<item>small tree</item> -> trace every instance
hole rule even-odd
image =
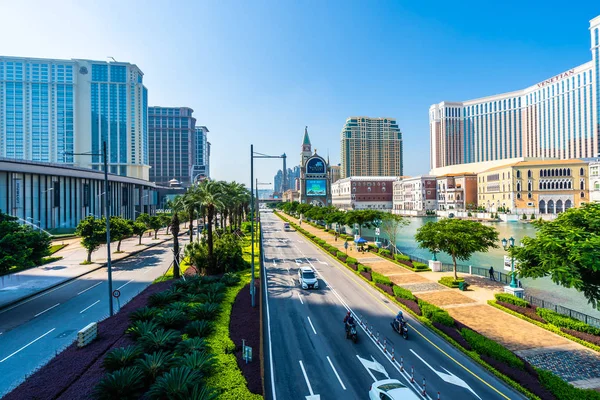
[[[474,252],[486,252],[491,248],[498,248],[498,233],[495,228],[470,220],[464,220],[447,218],[436,222],[429,222],[419,228],[415,236],[415,240],[419,243],[419,247],[428,249],[432,252],[443,251],[450,255],[453,261],[454,279],[458,280],[457,271],[457,259],[467,261]]]
[[[136,219],[137,222],[139,222],[143,223],[147,226],[149,224],[150,220],[150,215],[146,213],[140,213]]]
[[[392,254],[396,253],[395,252],[395,248],[396,242],[400,227],[408,225],[408,221],[400,215],[389,213],[384,213],[381,222],[380,226],[381,230],[385,233],[389,241],[395,245],[391,249]]]
[[[151,216],[150,219],[148,226],[154,231],[154,239],[157,239],[157,234],[159,229],[163,227],[163,223],[162,219],[158,216]]]
[[[106,225],[104,217],[99,220],[92,216],[88,216],[88,217],[80,221],[75,231],[76,235],[82,238],[81,242],[83,247],[87,250],[87,258],[85,263],[91,263],[91,256],[94,251],[97,250],[100,245],[106,242]]]
[[[132,230],[135,235],[139,237],[139,241],[138,245],[142,245],[142,238],[144,234],[148,228],[146,224],[142,222],[138,221],[131,221]]]
[[[50,236],[44,232],[36,232],[29,226],[19,225],[17,218],[0,211],[0,272],[6,272],[12,267],[28,267],[40,264],[43,258],[49,254]]]
[[[110,232],[111,240],[114,240],[118,242],[116,252],[119,253],[122,251],[120,249],[122,240],[129,237],[133,234],[133,229],[130,223],[125,219],[121,217],[117,216],[110,216]]]
[[[171,220],[171,215],[166,213],[157,213],[157,216],[160,218],[162,226],[166,226],[167,230],[166,229],[166,234],[170,233],[169,232]]]
[[[539,220],[532,223],[536,228],[537,232],[535,238],[525,237],[522,241],[522,246],[516,246],[509,250],[517,262],[516,267],[520,276],[530,278],[537,278],[550,276],[553,282],[568,288],[572,287],[581,292],[592,305],[597,308],[600,297],[600,203],[589,203],[578,209],[572,208],[562,213],[553,221],[546,222]]]

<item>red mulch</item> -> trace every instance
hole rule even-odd
[[[600,346],[600,336],[593,335],[588,333],[577,331],[566,328],[560,328],[561,331],[568,334],[593,344]]]
[[[125,305],[119,313],[98,323],[98,338],[86,347],[78,348],[76,343],[72,344],[32,375],[24,382],[4,397],[4,400],[19,400],[26,399],[47,400],[60,398],[69,399],[86,399],[90,398],[89,394],[104,375],[104,370],[95,366],[102,361],[105,353],[116,347],[120,347],[121,340],[129,323],[128,317],[131,312],[146,305],[148,297],[155,293],[168,289],[174,281],[168,281],[151,285]]]
[[[360,274],[365,278],[370,281],[372,280],[372,276],[370,272],[362,271],[360,271]]]
[[[236,347],[234,352],[239,367],[247,381],[247,386],[250,392],[261,395],[263,395],[262,377],[261,373],[260,334],[260,280],[256,280],[256,292],[255,296],[256,302],[256,307],[251,308],[251,298],[249,292],[250,284],[246,285],[238,294],[232,306],[230,321],[230,337]],[[243,338],[248,346],[252,347],[252,361],[247,363],[243,360],[242,347],[242,342]]]
[[[541,317],[537,314],[535,308],[527,307],[522,307],[500,301],[496,301],[496,303],[506,308],[521,314],[530,318],[536,321],[546,324],[547,322]]]
[[[412,300],[406,299],[399,297],[396,296],[396,300],[409,308],[419,316],[421,316],[422,312],[417,302],[416,302]]]
[[[379,283],[376,283],[376,286],[391,296],[394,296],[394,293],[392,287],[388,285]]]

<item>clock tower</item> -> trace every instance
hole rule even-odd
[[[300,163],[301,167],[304,167],[307,160],[307,159],[311,157],[312,153],[312,148],[307,129],[308,128],[306,125],[305,129],[303,141],[302,146],[302,150],[301,154]]]

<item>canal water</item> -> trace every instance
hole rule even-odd
[[[534,296],[595,317],[600,318],[600,312],[591,307],[583,295],[574,289],[565,288],[552,282],[550,277],[536,279],[529,279],[525,278],[521,280],[523,287],[528,295]],[[417,229],[429,221],[435,221],[436,217],[426,217],[424,218],[407,218],[408,225],[400,228],[397,238],[396,247],[405,254],[425,259],[431,259],[432,255],[428,250],[419,248],[414,239]],[[535,227],[531,224],[519,222],[490,222],[485,223],[496,228],[499,233],[499,239],[506,238],[507,240],[512,236],[515,240],[515,245],[519,244],[522,238],[526,236],[535,237],[536,233]],[[499,248],[491,249],[486,253],[476,253],[466,262],[457,261],[459,264],[470,265],[488,268],[492,265],[496,271],[508,272],[503,270],[503,258],[506,253],[499,242]],[[437,258],[442,262],[452,264],[452,258],[445,253],[438,253]],[[363,228],[363,235],[367,238],[374,238],[374,230]]]

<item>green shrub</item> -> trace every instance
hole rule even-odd
[[[214,328],[213,324],[209,321],[203,320],[193,321],[188,324],[185,328],[185,333],[192,337],[198,337],[202,338],[208,336],[213,332]]]
[[[348,257],[346,260],[346,263],[349,264],[358,264],[358,260],[357,259],[352,257]]]
[[[191,398],[191,392],[195,386],[201,384],[202,375],[197,371],[195,371],[188,367],[182,366],[183,367],[174,368],[157,379],[155,384],[151,386],[147,394],[148,398],[153,400],[172,399],[184,399]]]
[[[600,399],[600,393],[593,390],[577,388],[560,378],[560,377],[549,371],[536,368],[539,378],[540,383],[554,395],[557,399],[574,400],[596,400]]]
[[[175,297],[172,292],[167,290],[162,292],[152,294],[148,300],[148,305],[151,307],[157,307],[161,308],[175,301],[176,301]]]
[[[538,315],[551,324],[560,327],[565,328],[598,336],[600,335],[600,329],[596,328],[576,319],[565,316],[557,313],[551,310],[543,308],[537,308],[536,312]]]
[[[163,351],[159,351],[151,354],[146,354],[140,359],[136,360],[135,365],[144,375],[147,386],[148,385],[152,384],[159,376],[166,372],[172,367],[174,359],[171,353]]]
[[[414,261],[412,263],[414,268],[418,270],[424,270],[429,269],[429,268],[428,264],[423,263]]]
[[[455,325],[455,320],[444,310],[434,312],[431,316],[431,322],[436,322],[449,327],[454,327]]]
[[[395,260],[400,261],[410,261],[410,257],[406,255],[402,254],[395,254],[394,257]]]
[[[393,287],[393,291],[396,297],[402,298],[410,300],[416,301],[416,298],[410,291],[399,286],[394,285]]]
[[[224,294],[223,293],[213,292],[207,292],[205,293],[201,293],[198,297],[201,301],[203,303],[219,303],[223,300],[224,296]]]
[[[214,356],[209,353],[205,351],[194,351],[194,352],[187,354],[178,361],[179,365],[191,368],[193,370],[200,372],[205,375],[213,371],[214,366],[215,362],[214,360]]]
[[[181,339],[180,333],[178,331],[172,330],[165,331],[164,329],[159,329],[153,332],[149,332],[139,337],[138,342],[143,348],[145,352],[150,353],[157,352],[161,350],[173,350],[174,348]]]
[[[165,309],[167,311],[178,311],[184,313],[182,314],[187,314],[188,310],[189,311],[190,307],[189,303],[185,301],[177,301],[166,306]],[[186,297],[187,299],[187,294]]]
[[[179,329],[186,325],[187,319],[188,321],[186,314],[179,310],[165,310],[156,317],[155,320],[159,325],[166,329]]]
[[[236,274],[232,272],[228,272],[223,275],[223,276],[220,281],[225,285],[229,287],[237,285],[240,281],[241,278]]]
[[[338,251],[336,253],[336,257],[339,259],[346,259],[347,257],[347,256],[344,252]]]
[[[522,307],[526,307],[530,304],[528,302],[511,294],[505,293],[496,293],[494,298],[498,301],[503,301],[501,302],[512,304],[516,306]]]
[[[103,366],[107,372],[113,372],[122,368],[128,367],[133,365],[136,360],[141,356],[141,349],[137,346],[132,345],[122,348],[116,348],[108,352],[103,361]]]
[[[220,305],[217,303],[203,303],[205,304],[200,304],[192,308],[190,314],[193,319],[200,320],[214,320],[218,315],[220,311]]]
[[[153,332],[160,328],[157,322],[153,320],[149,321],[136,321],[127,329],[126,333],[130,334],[134,338],[138,338],[148,333]]]
[[[462,328],[460,332],[461,334],[477,353],[486,355],[496,360],[507,364],[514,368],[524,370],[524,365],[523,361],[510,351],[498,343],[479,334],[467,328]]]
[[[460,279],[456,280],[455,281],[453,276],[445,276],[447,277],[442,277],[438,282],[441,284],[451,288],[458,288],[459,286],[459,282],[464,282],[464,278],[458,278]]]
[[[522,214],[522,218],[520,219],[524,220],[527,220],[527,215],[526,214]]]
[[[372,272],[372,280],[373,282],[391,286],[393,284],[391,280],[386,276],[376,272]]]
[[[530,216],[530,220],[534,220],[535,218],[535,214],[531,214]]]
[[[380,248],[378,252],[380,254],[384,256],[390,256],[391,254],[391,252],[390,251],[386,249]]]
[[[197,351],[203,351],[207,349],[207,344],[204,338],[194,337],[196,338],[189,338],[179,343],[175,348],[175,353],[180,356]]]
[[[160,310],[156,308],[142,307],[130,313],[129,318],[130,322],[144,321],[148,321],[153,319],[157,315]]]
[[[137,368],[131,367],[127,367],[105,375],[94,389],[94,397],[99,400],[111,400],[115,399],[126,400],[130,400],[139,399],[143,392],[144,378],[143,372]]]
[[[358,264],[357,268],[358,270],[358,272],[372,272],[372,268],[368,266],[366,266],[362,264]]]

